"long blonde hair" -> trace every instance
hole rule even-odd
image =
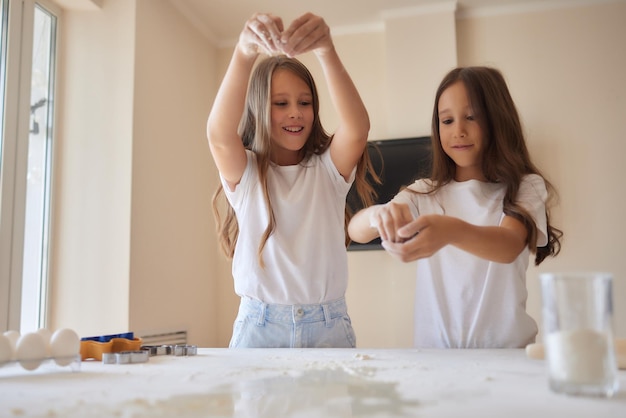
[[[244,112],[239,128],[239,133],[245,147],[256,154],[258,173],[267,210],[269,214],[269,220],[258,247],[258,257],[260,265],[263,266],[262,253],[267,241],[275,230],[276,222],[267,184],[267,174],[270,163],[271,141],[271,121],[270,104],[272,75],[278,69],[289,70],[304,81],[311,90],[314,117],[311,133],[301,151],[305,162],[313,154],[322,154],[330,145],[332,138],[324,129],[319,118],[319,99],[317,89],[313,78],[306,66],[296,59],[280,55],[269,57],[259,62],[254,69],[249,82]],[[239,232],[239,227],[233,207],[226,201],[225,216],[220,214],[220,203],[223,199],[223,188],[221,183],[213,197],[213,208],[218,236],[222,250],[228,258],[233,258]],[[374,189],[366,179],[368,172],[374,182],[380,182],[379,177],[373,170],[366,147],[358,163],[354,186],[364,207],[371,205],[375,197]],[[347,204],[344,228],[346,229],[352,214]],[[346,231],[346,245],[350,244]]]

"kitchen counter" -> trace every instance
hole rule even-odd
[[[98,361],[83,361],[77,368],[60,367],[52,362],[28,372],[16,363],[0,368],[0,417],[253,417],[257,418],[302,417],[320,418],[345,417],[562,417],[626,417],[626,371],[619,371],[621,390],[609,399],[573,397],[552,393],[548,387],[544,361],[528,359],[524,350],[324,349],[218,349],[200,348],[195,356],[153,356],[146,363],[128,364],[104,364]]]

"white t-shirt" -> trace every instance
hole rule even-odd
[[[293,166],[281,166],[270,164],[268,172],[268,186],[276,222],[274,233],[268,239],[263,251],[264,269],[258,263],[258,250],[262,235],[268,224],[268,213],[258,175],[256,156],[253,152],[247,151],[248,163],[240,182],[232,192],[222,179],[227,198],[235,211],[239,226],[239,234],[232,264],[235,292],[240,296],[245,296],[268,303],[289,305],[323,303],[344,297],[347,286],[348,273],[344,226],[346,197],[354,179],[354,169],[349,182],[345,181],[334,165],[328,151],[321,155],[312,155],[309,160]]]
[[[418,260],[415,304],[414,343],[417,348],[503,348],[522,347],[534,341],[537,331],[536,323],[525,311],[527,297],[526,276],[530,253],[527,246],[513,263],[505,264],[488,261],[448,244],[429,258]],[[471,180],[463,182],[453,181],[434,194],[419,194],[402,191],[393,200],[408,203],[414,217],[424,214],[441,214],[456,217],[474,225],[489,226],[498,226],[504,217],[503,207],[504,185]],[[526,175],[520,186],[517,201],[535,220],[538,230],[538,246],[545,246],[547,242],[545,204],[547,193],[543,179],[537,175]],[[421,179],[409,187],[418,191],[428,190],[427,184]]]

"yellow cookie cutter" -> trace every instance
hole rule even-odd
[[[126,351],[136,351],[140,350],[142,343],[141,338],[125,339],[127,338],[113,338],[106,342],[102,342],[90,340],[84,340],[80,342],[80,353],[82,361],[89,359],[102,360],[102,355],[105,353],[116,353]]]

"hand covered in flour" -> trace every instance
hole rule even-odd
[[[413,217],[407,204],[396,203],[392,201],[372,208],[369,218],[370,227],[377,229],[380,237],[383,242],[404,242],[407,238],[400,235],[399,230],[406,225],[413,221]]]
[[[244,28],[240,34],[238,42],[238,46],[244,54],[250,56],[262,53],[269,55],[279,54],[283,53],[283,45],[281,41],[284,29],[282,19],[271,14],[263,13],[256,13],[251,18],[246,21]]]
[[[284,26],[281,18],[267,13],[256,13],[247,21],[239,38],[238,45],[246,55],[255,55],[261,53],[269,55],[284,54],[291,57],[312,51],[321,56],[334,48],[329,28],[324,19],[308,12],[294,20],[287,30],[284,30]]]
[[[324,19],[319,16],[310,13],[306,13],[293,21],[287,30],[283,34],[281,39],[283,52],[287,55],[291,57],[311,51],[313,51],[318,55],[322,55],[334,48],[329,28]]]
[[[423,215],[397,229],[395,237],[395,241],[390,240],[382,242],[382,246],[388,253],[404,262],[430,257],[445,246],[453,242],[456,228],[459,222],[458,219],[443,215],[436,215]]]

